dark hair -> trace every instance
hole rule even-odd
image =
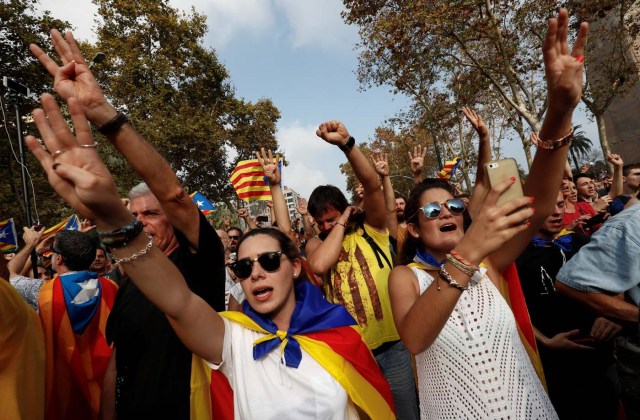
[[[634,163],[632,164],[624,165],[622,171],[623,176],[627,177],[628,176],[630,171],[634,169],[640,169],[640,163]]]
[[[394,197],[397,201],[397,199],[403,199],[405,202],[406,205],[407,199],[403,194],[396,192],[394,193]]]
[[[234,226],[230,226],[226,231],[227,235],[231,230],[238,230],[236,231],[240,232],[240,236],[242,236],[243,232],[241,228]]]
[[[592,180],[594,179],[594,176],[590,173],[579,173],[574,176],[573,182],[577,185],[578,179],[583,178],[588,178]]]
[[[302,262],[302,258],[299,249],[289,237],[278,229],[268,228],[256,228],[258,229],[253,229],[245,233],[240,239],[237,246],[238,251],[239,251],[244,241],[248,238],[260,235],[265,235],[274,239],[278,242],[281,252],[291,261],[298,259]],[[300,275],[297,280],[310,280],[305,268],[306,264],[302,263],[302,269]]]
[[[341,213],[350,205],[348,201],[340,189],[331,185],[324,185],[316,187],[309,198],[308,205],[308,212],[315,218],[319,217],[327,211],[330,206],[333,207]]]
[[[428,190],[437,188],[442,189],[448,192],[453,196],[454,194],[453,189],[448,182],[439,178],[426,178],[419,184],[414,187],[410,194],[405,207],[406,222],[418,225],[418,213],[420,210],[420,200],[423,193]],[[418,248],[419,241],[407,232],[406,238],[400,253],[400,264],[406,265],[412,261]]]
[[[76,271],[88,270],[91,264],[94,260],[96,256],[96,242],[90,235],[78,231],[64,230],[56,234],[54,243],[52,249],[62,257],[65,265],[69,270]]]

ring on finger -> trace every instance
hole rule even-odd
[[[99,143],[95,142],[91,144],[83,144],[79,145],[79,147],[86,148],[97,148],[98,144]]]
[[[62,148],[62,149],[57,150],[52,153],[51,154],[52,158],[55,159],[65,152],[66,152],[66,149]]]

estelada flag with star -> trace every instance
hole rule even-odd
[[[203,194],[197,191],[189,195],[190,196],[201,212],[205,215],[215,210],[215,205],[210,202]]]
[[[16,232],[15,225],[13,218],[0,221],[0,251],[5,252],[10,252],[16,250],[18,241]]]
[[[41,239],[41,241],[63,230],[78,230],[80,223],[79,219],[77,215],[74,214],[55,225],[45,230]]]

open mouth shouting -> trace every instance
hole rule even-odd
[[[452,232],[456,230],[457,229],[457,225],[454,223],[448,223],[441,226],[440,229],[441,232]]]

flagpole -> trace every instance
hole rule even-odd
[[[24,208],[27,224],[29,227],[33,226],[33,220],[31,214],[31,210],[27,180],[27,174],[26,161],[23,136],[21,124],[22,119],[20,111],[19,102],[16,97],[14,104],[15,111],[20,163],[24,202]],[[3,84],[9,89],[26,97],[30,94],[29,88],[9,79],[5,76],[3,79]],[[37,278],[37,255],[34,248],[31,253],[31,259],[34,278]]]

